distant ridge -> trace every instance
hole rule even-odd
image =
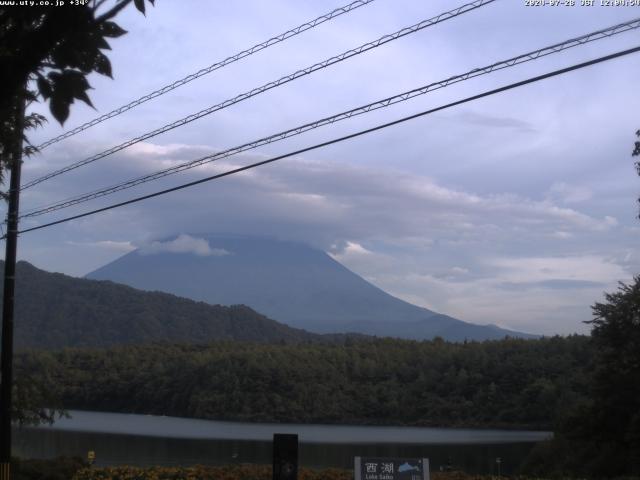
[[[230,306],[211,305],[159,292],[145,292],[111,282],[90,280],[43,271],[22,260],[17,265],[15,340],[17,348],[59,349],[65,347],[102,347],[116,345],[158,342],[167,343],[204,343],[215,340],[228,340],[296,343],[341,340],[338,336],[321,336],[290,327],[272,320],[242,305]]]
[[[505,337],[536,338],[532,335],[503,329],[493,325],[478,325],[469,323],[413,305],[390,295],[349,270],[322,251],[303,244],[266,238],[234,235],[210,235],[203,238],[182,235],[165,242],[157,242],[145,249],[133,251],[87,275],[90,279],[110,280],[145,290],[167,292],[211,304],[244,304],[272,318],[291,326],[318,333],[358,332],[364,334],[414,339],[430,339],[438,336],[451,341],[497,339]]]

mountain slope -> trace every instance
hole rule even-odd
[[[404,338],[425,339],[441,336],[448,340],[480,340],[501,338],[507,335],[524,337],[528,335],[501,329],[494,326],[473,325],[408,303],[390,295],[366,281],[337,262],[324,252],[302,244],[262,238],[237,236],[211,236],[207,238],[208,245],[195,253],[169,248],[176,245],[175,241],[157,244],[155,248],[134,251],[89,274],[86,278],[111,280],[145,290],[158,290],[213,304],[244,304],[270,317],[292,326],[319,333],[338,332],[355,332]]]
[[[15,340],[17,348],[45,348],[50,349],[74,346],[105,346],[154,342],[178,342],[203,343],[212,340],[242,340],[264,342],[279,342],[319,341],[320,336],[292,328],[269,319],[245,306],[239,305],[228,307],[203,303],[160,292],[144,292],[108,281],[99,281],[76,278],[40,270],[26,262],[19,262],[17,266]],[[0,267],[4,267],[4,262],[0,261]]]

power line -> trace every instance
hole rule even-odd
[[[477,0],[413,25],[383,36],[375,40],[285,76],[215,105],[207,108],[166,125],[155,130],[129,140],[102,152],[26,183],[20,188],[24,190],[49,179],[98,160],[113,154],[135,144],[192,122],[210,114],[302,77],[378,47],[385,44],[476,9],[496,0]]]
[[[390,106],[447,86],[455,83],[527,62],[580,45],[631,30],[640,28],[640,18],[638,18],[549,46],[483,67],[474,69],[467,72],[374,102],[278,133],[188,162],[165,169],[91,192],[72,197],[43,207],[37,207],[26,212],[19,218],[33,217],[59,210],[120,191],[170,175],[265,145],[298,135],[311,130],[375,110]]]
[[[269,39],[250,48],[237,53],[174,82],[158,89],[125,105],[117,108],[58,136],[50,139],[37,146],[40,151],[53,144],[77,134],[89,128],[121,114],[142,104],[201,77],[251,55],[288,39],[360,7],[371,3],[376,0],[357,0],[347,5],[337,8],[330,12]]]
[[[90,211],[19,231],[18,233],[25,233],[45,228],[135,203],[152,198],[238,173],[280,160],[358,137],[446,109],[493,95],[529,84],[617,58],[640,51],[640,46],[618,52],[557,70],[491,90],[412,115],[351,134],[275,157],[187,183],[174,187],[138,197]]]

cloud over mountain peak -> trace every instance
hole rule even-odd
[[[200,256],[220,256],[229,255],[230,252],[221,248],[212,248],[207,240],[203,238],[194,237],[187,234],[182,234],[172,240],[166,241],[155,241],[148,245],[141,247],[138,252],[142,255],[151,255],[161,253],[191,253]]]

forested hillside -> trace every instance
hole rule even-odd
[[[310,422],[370,424],[551,428],[557,418],[582,398],[585,392],[592,351],[589,337],[574,336],[529,340],[510,339],[477,343],[449,343],[439,340],[421,342],[386,339],[362,342],[350,340],[345,344],[275,345],[226,342],[202,346],[178,345],[127,346],[108,349],[68,349],[58,352],[29,352],[18,355],[16,368],[19,376],[30,375],[33,380],[59,397],[64,408],[254,421]]]
[[[159,292],[145,292],[111,282],[82,279],[40,270],[26,262],[18,262],[17,269],[15,344],[19,348],[38,348],[51,349],[76,346],[89,347],[158,342],[186,342],[201,343],[216,340],[237,340],[262,342],[330,341],[332,337],[324,337],[278,323],[242,305],[228,307],[198,302]],[[5,263],[0,261],[0,269]]]

